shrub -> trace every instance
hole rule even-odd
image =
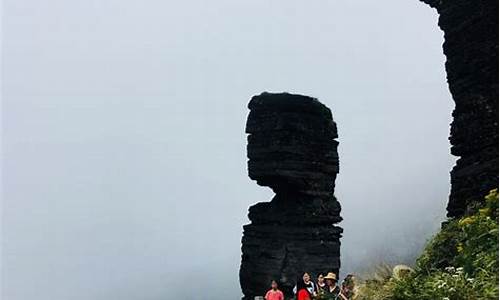
[[[459,219],[450,220],[444,224],[442,229],[429,243],[417,261],[415,271],[401,278],[391,277],[384,280],[366,281],[360,288],[356,299],[387,300],[465,300],[498,299],[499,295],[498,284],[498,252],[498,190],[494,189],[486,196],[484,207],[476,208],[472,214]]]

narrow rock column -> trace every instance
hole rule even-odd
[[[252,223],[244,226],[244,234],[242,240],[242,259],[240,271],[240,282],[245,300],[264,295],[272,280],[277,280],[285,294],[290,295],[297,278],[304,271],[310,272],[312,276],[330,271],[338,272],[340,265],[340,240],[342,229],[333,225],[343,220],[340,216],[340,205],[334,196],[335,179],[339,169],[337,146],[337,129],[330,110],[316,99],[300,95],[263,93],[252,98],[248,106],[250,110],[247,122],[248,144],[247,148],[249,177],[260,185],[270,187],[276,194],[271,202],[262,202],[250,207],[248,216]]]

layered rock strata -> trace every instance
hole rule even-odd
[[[283,291],[289,295],[298,275],[305,271],[315,274],[331,271],[338,272],[340,265],[340,240],[342,229],[333,225],[342,220],[340,216],[340,205],[334,196],[335,179],[339,169],[337,131],[330,109],[314,98],[284,93],[278,94],[264,93],[252,98],[248,106],[250,110],[246,126],[248,137],[248,144],[247,148],[249,177],[260,185],[270,187],[276,194],[270,202],[258,203],[250,208],[248,214],[251,224],[245,225],[242,243],[242,259],[240,271],[240,279],[241,287],[246,299],[251,299],[255,296],[263,295],[273,279],[279,281]]]
[[[459,158],[451,173],[451,191],[447,208],[449,217],[458,217],[464,215],[467,211],[467,207],[482,199],[491,189],[498,187],[498,106],[499,100],[498,79],[498,44],[499,38],[498,31],[499,25],[498,20],[499,0],[422,0],[438,10],[439,16],[439,26],[444,32],[444,39],[443,50],[446,57],[446,69],[449,88],[456,105],[453,114],[450,141],[452,145],[451,153]]]

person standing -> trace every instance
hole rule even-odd
[[[325,284],[324,276],[323,274],[319,274],[317,278],[317,282],[316,287],[317,285],[317,293],[319,294],[323,292],[326,287],[326,282]]]
[[[337,284],[337,278],[335,273],[331,272],[330,272],[323,278],[326,282],[325,295],[328,300],[339,300],[337,299],[347,300],[347,298],[343,295],[342,295],[340,287]]]
[[[350,274],[348,274],[342,283],[341,293],[345,298],[349,299],[352,299],[354,295],[354,275]]]
[[[294,288],[294,292],[296,295],[296,299],[299,300],[311,300],[313,295],[312,294],[309,289],[309,285],[306,284],[303,280],[299,279],[296,286]]]
[[[284,295],[282,291],[278,289],[278,283],[274,280],[272,280],[271,285],[271,289],[267,292],[265,296],[265,300],[284,300]]]
[[[310,297],[315,296],[316,296],[316,287],[314,283],[313,281],[312,283],[309,273],[305,272],[302,277],[302,280],[299,279],[296,286],[294,287],[293,292],[296,294],[298,294],[299,288],[299,282],[301,287],[303,283],[303,285],[307,290],[310,295]]]

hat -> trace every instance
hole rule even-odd
[[[337,280],[336,275],[335,273],[331,272],[330,272],[324,277],[325,281],[326,279]]]

